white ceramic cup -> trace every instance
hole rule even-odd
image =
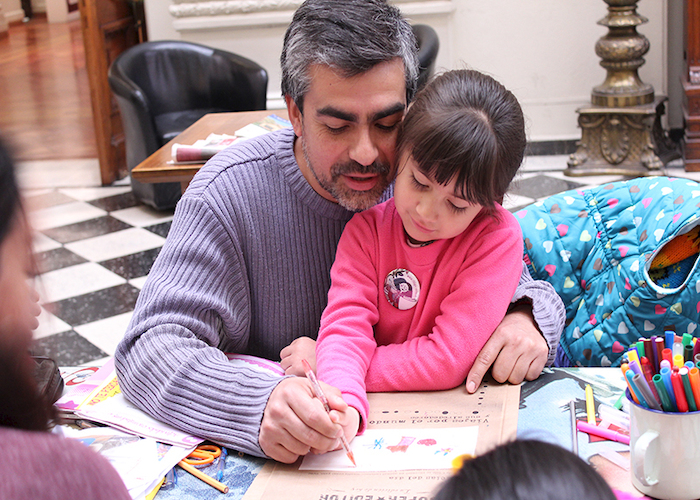
[[[646,495],[663,500],[700,500],[700,411],[683,413],[665,412],[645,408],[633,401],[627,389],[626,395],[630,403],[630,443],[631,477],[633,486]]]

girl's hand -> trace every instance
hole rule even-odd
[[[360,425],[360,414],[354,407],[348,406],[345,412],[331,411],[331,420],[339,424],[343,430],[346,439],[349,443],[356,436]],[[339,444],[339,448],[343,446]]]
[[[299,337],[293,341],[290,345],[281,350],[280,355],[281,360],[280,364],[286,375],[292,375],[304,377],[305,373],[302,363],[302,358],[306,360],[314,371],[316,371],[316,352],[315,354],[316,341],[308,337]]]

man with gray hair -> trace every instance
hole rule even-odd
[[[129,328],[114,357],[123,394],[147,413],[182,430],[247,453],[290,463],[310,451],[323,452],[336,449],[347,407],[336,388],[324,386],[333,411],[330,416],[324,412],[302,370],[301,359],[315,363],[315,340],[330,284],[329,274],[342,228],[354,213],[389,198],[396,166],[395,149],[398,128],[415,91],[418,69],[415,38],[399,11],[384,0],[308,0],[298,8],[285,36],[282,57],[282,88],[293,127],[236,144],[215,156],[200,170],[178,204],[170,233],[139,297]],[[537,377],[546,362],[553,360],[564,318],[563,304],[549,284],[533,281],[524,269],[512,310],[483,349],[467,379],[467,390],[473,392],[490,366],[496,380],[516,382]],[[281,377],[245,365],[230,363],[224,353],[247,354],[281,362],[287,376]]]

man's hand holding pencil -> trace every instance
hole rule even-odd
[[[293,463],[300,457],[310,452],[324,453],[338,449],[342,446],[340,438],[346,427],[352,427],[352,413],[341,395],[339,390],[320,381],[322,389],[327,398],[331,412],[327,413],[321,401],[316,397],[312,382],[305,377],[290,377],[281,381],[272,392],[267,402],[260,428],[259,443],[262,450],[268,457],[283,463]],[[346,439],[351,439],[354,434],[350,437],[345,433]]]

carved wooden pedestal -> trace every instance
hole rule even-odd
[[[575,153],[570,156],[565,174],[571,176],[598,175],[596,174],[638,176],[659,175],[664,165],[673,159],[679,158],[680,154],[668,138],[661,124],[661,117],[664,113],[666,97],[657,96],[653,103],[643,105],[613,108],[600,106],[594,106],[579,109],[579,125],[582,130],[582,138]]]
[[[684,108],[685,130],[684,158],[686,171],[700,171],[700,0],[686,0],[686,33],[685,48],[687,68],[683,84],[685,96]]]

